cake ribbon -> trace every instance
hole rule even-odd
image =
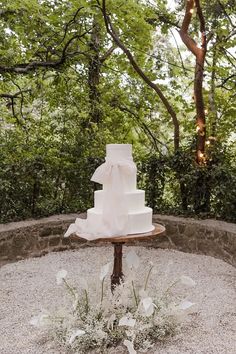
[[[126,185],[126,179],[131,175],[136,172],[136,166],[132,159],[126,159],[114,161],[110,159],[106,159],[106,162],[99,166],[94,173],[91,179],[93,181],[105,185],[103,203],[102,216],[95,225],[89,218],[85,219],[77,218],[74,224],[71,224],[63,237],[67,237],[73,233],[75,233],[84,238],[91,240],[99,238],[112,237],[125,235],[127,234],[128,216],[128,210],[125,195]]]

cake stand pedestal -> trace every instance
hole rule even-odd
[[[111,276],[111,291],[113,291],[116,285],[121,283],[124,276],[122,269],[122,248],[123,244],[127,243],[131,243],[135,241],[147,241],[148,239],[152,239],[158,236],[165,235],[166,230],[164,226],[159,224],[153,224],[154,228],[151,232],[135,234],[131,234],[126,236],[122,236],[105,238],[99,238],[95,240],[89,241],[90,243],[109,242],[113,244],[114,248],[114,259],[113,272]],[[82,239],[86,240],[78,235],[73,234],[69,237],[74,240]]]

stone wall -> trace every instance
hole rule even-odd
[[[191,253],[203,254],[219,258],[235,266],[236,266],[236,224],[210,219],[202,220],[197,220],[189,218],[159,215],[154,215],[153,221],[165,225],[166,229],[166,240],[159,245],[163,248],[169,248]]]
[[[236,264],[236,224],[232,224],[220,221],[212,220],[197,220],[188,218],[158,215],[154,215],[153,220],[166,226],[166,236],[157,237],[154,241],[140,242],[148,247],[155,247],[175,249],[185,252],[204,254],[219,258],[235,266]],[[30,257],[38,257],[53,251],[62,251],[68,249],[73,249],[96,245],[85,241],[72,241],[69,239],[64,239],[63,235],[69,224],[73,222],[78,215],[73,214],[67,215],[57,215],[37,220],[32,220],[3,224],[0,225],[0,265]],[[86,217],[82,213],[80,217]]]
[[[81,245],[79,241],[75,244],[68,239],[62,237],[69,224],[73,222],[78,215],[72,214],[67,215],[57,215],[37,220],[31,220],[16,222],[5,224],[0,224],[0,264],[2,264],[13,261],[20,260],[30,257],[38,257],[53,251],[61,251],[78,247]]]

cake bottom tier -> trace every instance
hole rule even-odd
[[[152,224],[152,209],[148,207],[144,207],[142,211],[129,213],[128,216],[128,234],[133,234],[150,232],[155,228]],[[87,217],[91,222],[96,224],[101,218],[102,217],[102,213],[101,211],[94,208],[88,209],[87,216]]]

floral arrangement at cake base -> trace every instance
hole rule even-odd
[[[174,299],[172,291],[178,283],[187,286],[195,286],[195,282],[189,276],[183,276],[170,284],[167,289],[163,290],[161,296],[159,291],[150,290],[148,284],[153,267],[152,263],[142,285],[137,283],[134,270],[139,268],[139,259],[135,252],[131,250],[125,259],[130,270],[128,275],[120,285],[111,293],[109,285],[105,280],[111,266],[110,262],[103,266],[100,273],[100,292],[90,291],[87,282],[83,280],[79,291],[69,283],[67,270],[60,270],[56,276],[58,286],[64,285],[70,298],[70,308],[63,309],[59,308],[57,313],[43,312],[31,319],[30,323],[37,327],[45,326],[57,341],[64,345],[72,353],[86,353],[99,348],[99,353],[107,353],[107,348],[116,347],[121,344],[126,348],[127,353],[134,354],[138,351],[146,352],[158,342],[166,340],[180,329],[186,315],[194,304],[186,299]]]

